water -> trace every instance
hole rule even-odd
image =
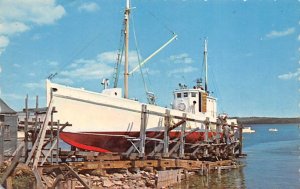
[[[266,188],[279,189],[283,188],[286,189],[300,189],[300,129],[297,124],[281,125],[274,125],[255,125],[251,127],[257,132],[250,134],[244,134],[244,151],[248,156],[241,160],[246,166],[242,168],[230,171],[224,172],[220,175],[216,174],[212,174],[208,177],[202,176],[192,176],[189,181],[181,184],[180,188],[246,188],[255,189],[259,188],[266,189]],[[270,128],[277,128],[279,132],[271,132],[267,130]]]

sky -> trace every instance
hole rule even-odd
[[[300,1],[294,0],[185,0],[132,0],[131,5],[129,62],[131,71],[138,63],[138,58],[143,60],[165,43],[176,33],[178,38],[146,63],[142,69],[144,78],[148,91],[155,93],[159,105],[169,107],[173,98],[173,90],[178,88],[178,83],[183,83],[190,87],[194,87],[196,79],[203,77],[203,47],[204,39],[208,39],[208,86],[210,93],[218,99],[218,113],[227,113],[232,116],[255,116],[300,117]],[[28,93],[31,107],[35,105],[35,95],[39,96],[41,106],[46,104],[45,79],[51,74],[58,73],[51,81],[75,87],[81,87],[91,91],[102,92],[101,82],[103,78],[110,78],[110,88],[114,82],[113,77],[117,54],[120,44],[120,39],[124,14],[125,0],[0,0],[0,82],[1,96],[14,110],[21,110],[24,106],[24,98]],[[129,77],[129,96],[146,102],[144,85],[140,69]],[[123,88],[123,66],[121,66],[118,86]]]

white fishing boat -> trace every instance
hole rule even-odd
[[[168,108],[159,106],[154,104],[154,97],[149,93],[149,103],[143,103],[129,98],[128,93],[128,76],[132,73],[128,71],[128,44],[129,30],[128,30],[130,7],[129,1],[127,1],[124,20],[125,26],[124,39],[125,43],[124,92],[122,96],[122,88],[108,88],[108,83],[106,79],[103,80],[104,90],[100,93],[58,84],[48,80],[46,85],[47,93],[47,102],[50,107],[55,107],[57,111],[54,115],[54,120],[60,120],[60,122],[69,122],[73,126],[67,127],[60,133],[60,138],[67,143],[80,149],[89,150],[100,152],[125,152],[131,145],[129,138],[139,137],[141,122],[141,116],[142,112],[146,112],[147,118],[146,132],[147,138],[161,138],[161,134],[164,130],[165,120],[165,115],[170,114],[172,124],[177,124],[181,121],[186,121],[186,132],[194,131],[186,137],[186,143],[195,143],[204,140],[205,130],[204,122],[208,119],[210,120],[209,136],[216,134],[215,125],[217,121],[217,106],[216,99],[208,93],[207,82],[207,41],[205,41],[204,49],[205,81],[203,87],[199,78],[196,84],[190,88],[182,84],[173,93],[174,97],[172,107]],[[170,139],[180,136],[180,129],[176,128],[170,131]],[[173,36],[163,47],[164,47],[177,37]],[[153,56],[156,52],[149,56]]]
[[[254,130],[250,127],[244,127],[242,130],[243,133],[253,133],[256,131]]]
[[[268,131],[273,132],[277,132],[279,130],[276,128],[269,128]]]

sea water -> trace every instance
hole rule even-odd
[[[220,174],[214,173],[209,175],[208,177],[204,176],[196,176],[190,177],[189,181],[184,182],[175,188],[246,188],[255,189],[259,188],[264,189],[290,189],[300,189],[300,129],[297,124],[262,124],[250,126],[257,132],[249,134],[243,134],[243,152],[247,154],[247,157],[241,159],[245,166],[241,168],[229,171],[224,171]],[[269,131],[270,128],[275,128],[279,130],[275,132]]]

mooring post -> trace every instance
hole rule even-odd
[[[147,105],[143,104],[142,106],[141,119],[140,135],[139,152],[139,157],[142,158],[145,156],[145,144],[146,134],[147,118]]]
[[[25,156],[25,161],[28,157],[28,121],[29,117],[28,104],[28,95],[27,93],[25,100],[25,125],[24,130],[25,136],[24,140],[25,144],[24,148]]]
[[[170,119],[170,110],[168,109],[166,109],[166,112],[164,122],[164,139],[163,143],[164,141],[163,153],[163,157],[169,157],[169,135]]]
[[[185,139],[184,134],[185,136],[186,122],[186,121],[181,125],[181,130],[180,141],[179,156],[179,158],[183,158],[184,156]],[[183,119],[186,120],[187,115],[186,113],[183,113]]]

